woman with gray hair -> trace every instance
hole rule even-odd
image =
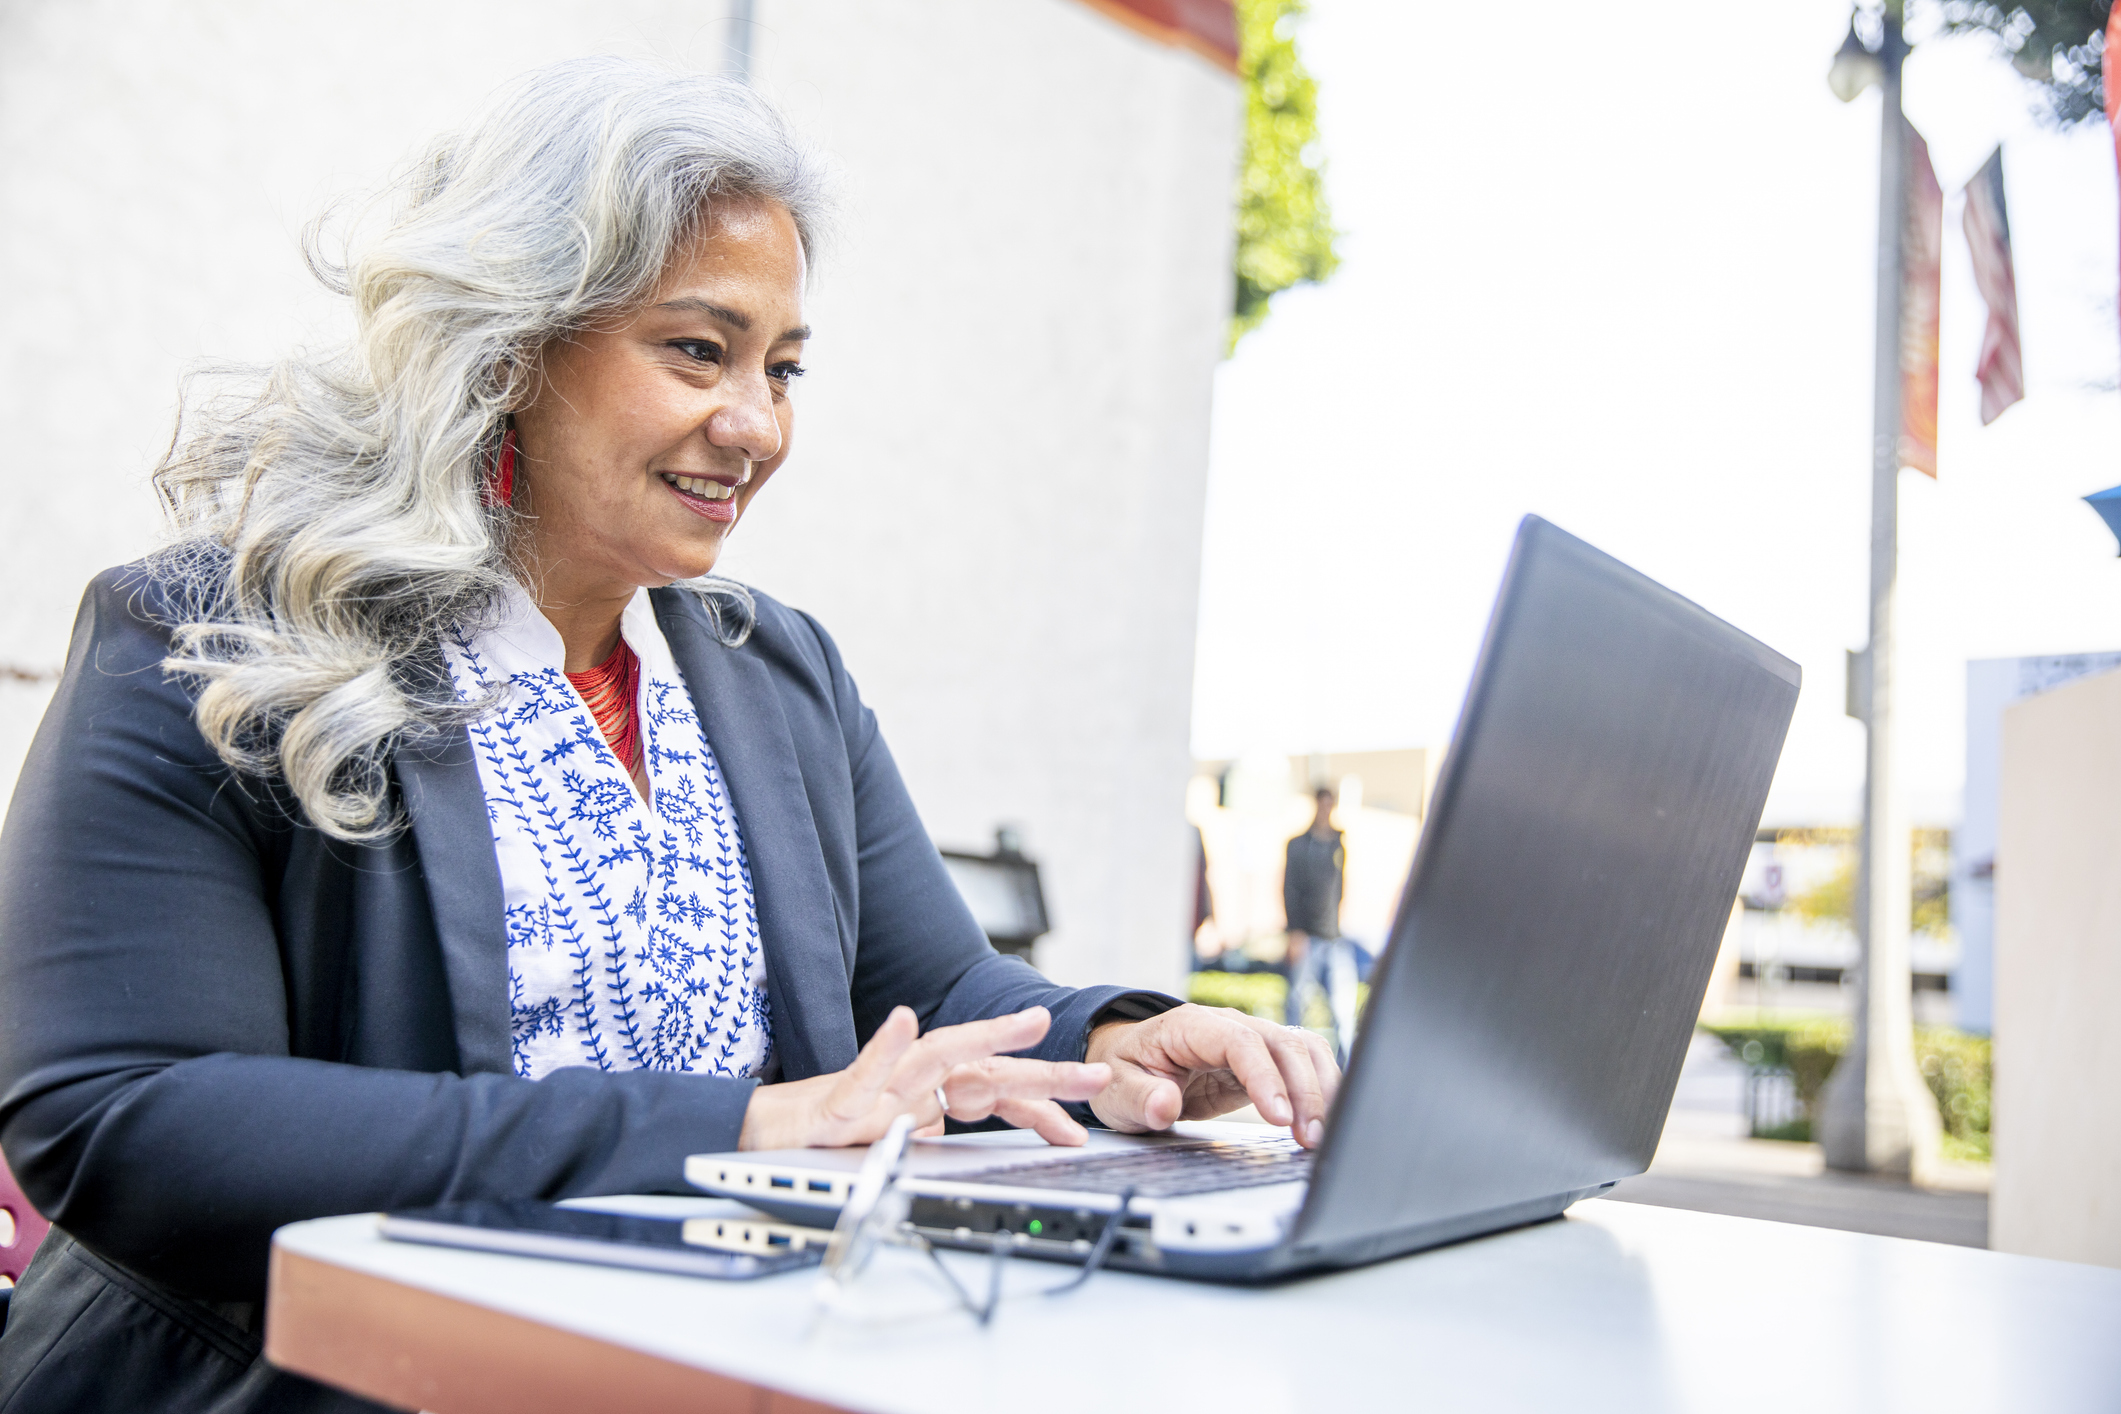
[[[282,362],[239,399],[193,405],[156,479],[178,532],[165,553],[100,575],[86,595],[61,687],[30,752],[0,844],[0,1144],[26,1192],[55,1226],[15,1296],[0,1349],[0,1407],[261,1410],[371,1407],[264,1365],[258,1339],[270,1232],[298,1218],[465,1200],[679,1190],[688,1153],[868,1142],[908,1111],[926,1126],[994,1119],[1081,1144],[1084,1121],[1144,1131],[1246,1104],[1314,1144],[1338,1074],[1320,1042],[1282,1028],[1124,988],[1063,989],[989,946],[951,885],[830,637],[811,618],[711,574],[724,539],[789,455],[807,273],[826,219],[820,165],[748,89],[611,59],[542,69],[412,171],[386,226],[342,268],[318,267],[352,301],[356,339],[338,356]]]

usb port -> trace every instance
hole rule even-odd
[[[807,1181],[807,1187],[809,1192],[829,1194],[832,1190],[832,1182],[825,1180],[812,1179]]]
[[[768,1245],[774,1247],[786,1247],[791,1245],[791,1239],[789,1235],[777,1233],[768,1233],[767,1238]]]
[[[770,1186],[779,1189],[793,1189],[795,1185],[793,1178],[789,1177],[774,1176],[770,1178]]]

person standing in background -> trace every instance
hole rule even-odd
[[[1288,941],[1287,962],[1289,978],[1285,1015],[1287,1025],[1302,1025],[1305,993],[1311,983],[1323,985],[1328,948],[1312,948],[1311,942],[1330,943],[1340,938],[1339,918],[1343,891],[1345,849],[1341,832],[1333,826],[1331,817],[1338,801],[1334,790],[1322,786],[1315,791],[1316,813],[1308,831],[1288,841],[1283,889]]]

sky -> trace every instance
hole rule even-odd
[[[1626,8],[1538,4],[1518,37],[1450,29],[1434,9],[1373,0],[1314,0],[1298,39],[1320,87],[1320,131],[1343,265],[1326,286],[1288,291],[1218,373],[1192,730],[1197,757],[1431,745],[1447,741],[1517,520],[1533,511],[1604,548],[1801,662],[1807,680],[1768,811],[1778,823],[1852,822],[1863,782],[1863,729],[1843,715],[1843,654],[1867,638],[1870,417],[1879,114],[1876,91],[1844,106],[1827,91],[1824,72],[1848,25],[1846,0],[1741,7],[1649,0]],[[1963,776],[1966,660],[2121,648],[2121,557],[2082,495],[2121,482],[2115,151],[2103,123],[2060,134],[2038,120],[2039,97],[1978,36],[1920,43],[1905,72],[1905,104],[1946,190],[1939,480],[1901,473],[1902,773],[1918,822],[1951,823]],[[1985,316],[1960,231],[1960,188],[2002,143],[2029,396],[1983,429],[1973,371]]]

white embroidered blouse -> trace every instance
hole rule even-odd
[[[562,639],[524,593],[512,591],[499,627],[444,644],[459,698],[474,702],[499,686],[498,703],[470,727],[505,897],[514,1070],[533,1080],[563,1066],[669,1070],[733,1076],[762,1076],[772,1064],[770,1009],[750,872],[731,802],[693,702],[643,589],[624,610],[620,633],[640,660],[639,719],[650,799],[644,802],[565,675]]]

